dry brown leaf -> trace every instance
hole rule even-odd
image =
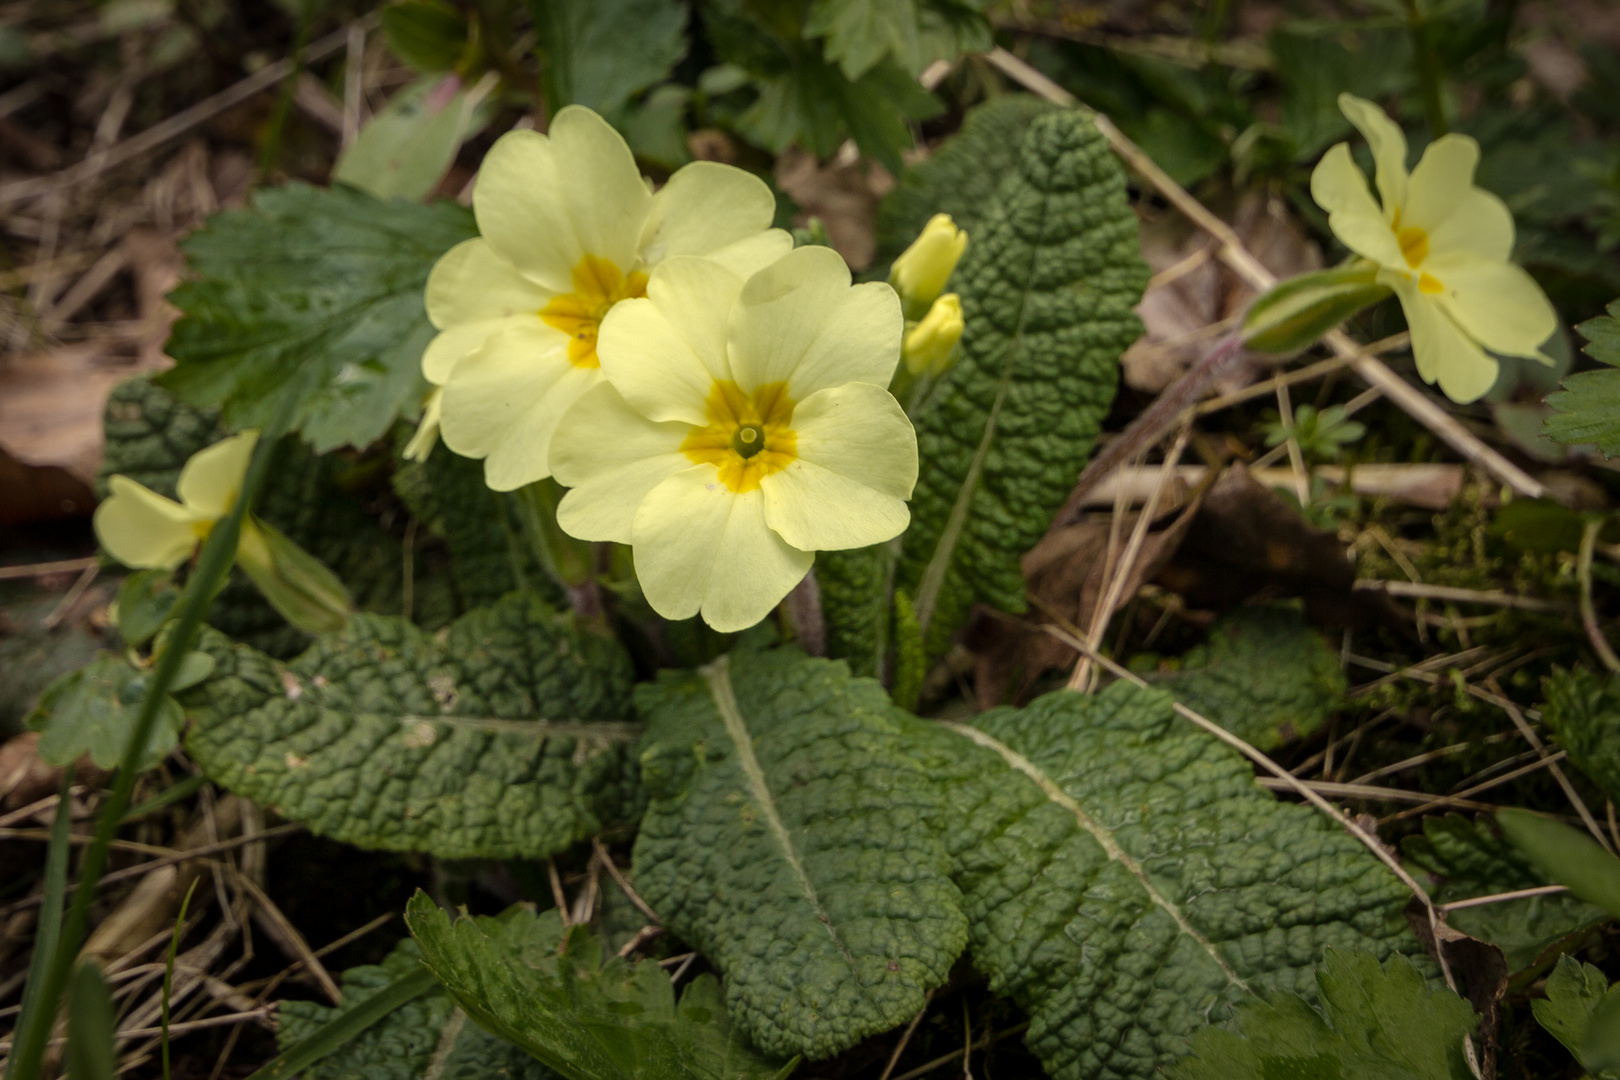
[[[832,245],[854,270],[862,270],[871,264],[875,253],[875,225],[878,202],[894,185],[893,177],[879,165],[842,153],[824,165],[806,151],[794,147],[777,158],[776,185],[791,196],[802,210],[804,221],[796,221],[800,226],[811,217],[822,219]]]

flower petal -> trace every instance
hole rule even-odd
[[[621,301],[604,317],[597,341],[603,373],[630,405],[655,421],[679,420],[693,425],[706,423],[706,401],[716,379],[733,379],[726,351],[726,335],[731,314],[744,281],[716,263],[697,257],[676,257],[661,264],[649,278],[647,298]]]
[[[804,550],[838,550],[881,543],[901,533],[910,520],[905,501],[910,497],[918,472],[917,442],[913,427],[897,401],[884,388],[861,382],[816,392],[795,407],[793,419],[798,457],[786,469],[762,479],[767,523],[791,545]]]
[[[792,234],[780,229],[771,229],[709,252],[704,257],[723,266],[745,280],[793,250]]]
[[[177,493],[184,507],[203,520],[217,520],[228,513],[237,498],[259,435],[256,430],[249,430],[216,443],[194,454],[183,467],[177,482]]]
[[[1382,265],[1404,267],[1405,261],[1392,231],[1371,195],[1364,175],[1353,161],[1347,144],[1341,143],[1331,148],[1314,169],[1311,180],[1311,195],[1318,205],[1329,212],[1329,224],[1335,234],[1353,251]]]
[[[580,395],[602,379],[598,369],[573,366],[553,336],[544,336],[521,329],[508,329],[491,338],[486,345],[458,363],[444,387],[440,435],[453,452],[484,460],[486,485],[497,491],[512,490],[550,475],[549,448],[558,420]]]
[[[1438,383],[1447,396],[1460,403],[1471,402],[1486,393],[1496,381],[1499,364],[1466,335],[1434,299],[1423,295],[1414,283],[1406,282],[1395,285],[1411,334],[1413,354],[1420,374],[1427,382]]]
[[[567,533],[584,540],[632,544],[635,513],[648,493],[670,475],[693,465],[679,447],[692,427],[681,423],[653,423],[630,407],[610,383],[602,382],[582,395],[559,422],[550,449],[550,464],[557,481],[570,487],[557,509],[557,521]]]
[[[1428,232],[1430,259],[1456,252],[1468,252],[1484,258],[1499,261],[1507,261],[1513,249],[1515,229],[1511,212],[1502,200],[1490,192],[1474,187],[1455,197],[1455,205],[1439,224]]]
[[[898,296],[886,283],[869,283],[851,287],[848,267],[835,251],[818,245],[796,249],[748,279],[732,317],[730,359],[736,381],[747,391],[768,383],[787,382],[789,395],[799,402],[818,390],[856,381],[887,386],[899,361],[904,322]]]
[[[185,561],[201,541],[196,526],[202,519],[182,505],[156,493],[123,475],[114,475],[109,482],[110,496],[97,507],[93,517],[94,530],[103,548],[119,562],[136,569],[172,568]]]
[[[1466,135],[1448,134],[1430,143],[1410,177],[1407,200],[1403,207],[1400,224],[1424,229],[1430,235],[1430,251],[1434,251],[1432,233],[1458,208],[1463,196],[1473,188],[1473,177],[1479,158],[1478,142]]]
[[[547,136],[531,131],[513,131],[501,137],[486,155],[475,187],[474,206],[480,232],[491,248],[540,285],[557,294],[572,291],[572,271],[588,253],[612,261],[622,271],[629,271],[637,256],[637,244],[652,200],[623,138],[597,114],[582,106],[567,106],[554,116]]]
[[[425,378],[433,384],[443,386],[461,359],[483,347],[491,337],[508,329],[525,330],[536,335],[550,335],[559,346],[568,340],[567,335],[545,323],[535,314],[518,314],[504,317],[460,324],[443,330],[431,339],[423,354],[422,371]]]
[[[676,171],[652,199],[650,212],[640,238],[640,249],[649,267],[673,256],[707,254],[770,229],[777,203],[766,182],[739,168],[715,162],[692,162]]]
[[[1404,132],[1385,112],[1374,103],[1347,93],[1341,93],[1337,101],[1341,111],[1367,140],[1375,161],[1376,181],[1381,196],[1386,223],[1393,220],[1395,211],[1406,203],[1408,195],[1408,175],[1406,167],[1408,148]]]
[[[515,265],[499,255],[484,238],[475,238],[456,245],[443,255],[432,269],[427,282],[424,298],[430,321],[440,330],[459,325],[523,313],[537,314],[556,293],[525,278]]]
[[[682,470],[664,480],[648,494],[634,517],[634,564],[644,595],[655,611],[669,619],[681,619],[700,613],[715,630],[730,632],[748,628],[763,619],[809,571],[815,556],[790,546],[766,524],[761,491],[735,494],[719,481],[716,467],[705,464]]]
[[[1492,352],[1536,359],[1540,347],[1557,330],[1557,313],[1533,278],[1522,268],[1510,262],[1491,260],[1467,252],[1432,258],[1424,266],[1445,290],[1435,298],[1469,336]]]

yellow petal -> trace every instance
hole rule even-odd
[[[430,381],[442,385],[457,360],[481,346],[487,338],[517,318],[535,319],[555,293],[532,282],[480,237],[456,245],[435,264],[427,282],[425,302],[431,322],[442,332],[430,342],[423,356],[423,373]]]
[[[776,211],[776,200],[766,182],[741,169],[720,163],[699,161],[679,168],[653,197],[650,212],[639,242],[646,263],[653,267],[666,258],[683,255],[706,255],[769,230]]]
[[[597,114],[581,106],[567,106],[553,118],[548,136],[531,131],[513,131],[499,138],[484,159],[474,193],[474,207],[480,231],[489,246],[537,284],[557,294],[571,291],[572,271],[588,253],[625,269],[635,264],[638,242],[652,200],[623,138]]]
[[[216,520],[225,516],[236,500],[258,437],[257,430],[249,430],[216,443],[193,455],[182,469],[177,484],[177,493],[186,508],[202,518]]]
[[[1430,258],[1456,252],[1466,252],[1495,261],[1506,261],[1511,253],[1514,241],[1514,222],[1510,211],[1500,198],[1476,186],[1457,196],[1454,207],[1428,235]]]
[[[676,257],[661,264],[649,278],[647,298],[617,303],[603,320],[597,343],[603,374],[634,408],[655,421],[677,420],[700,425],[706,422],[705,402],[716,380],[732,380],[726,345],[729,320],[744,282],[716,263],[702,258]]]
[[[887,386],[899,361],[904,322],[898,297],[888,284],[874,282],[851,287],[848,267],[834,250],[811,245],[795,250],[748,280],[732,318],[730,360],[736,381],[745,389],[783,381],[791,398],[800,401],[819,390],[857,380]]]
[[[700,614],[715,629],[726,633],[745,629],[761,621],[810,570],[814,555],[790,546],[766,524],[762,491],[735,494],[717,480],[717,468],[699,464],[668,477],[649,493],[637,511],[634,524],[634,565],[643,593],[655,611],[667,618],[678,619]]]
[[[1403,130],[1374,103],[1347,93],[1341,93],[1338,100],[1341,111],[1367,140],[1375,161],[1376,181],[1382,199],[1385,222],[1393,220],[1395,211],[1406,203],[1408,194],[1407,143]]]
[[[164,497],[122,475],[114,475],[109,482],[110,497],[97,507],[93,517],[94,530],[103,548],[115,559],[127,566],[138,569],[172,568],[184,562],[200,543],[207,521],[180,504]]]
[[[962,306],[958,294],[951,293],[938,296],[924,318],[905,334],[903,353],[907,369],[913,375],[919,375],[928,370],[940,375],[946,368],[965,328]]]
[[[796,461],[761,480],[767,524],[792,546],[804,550],[837,550],[879,544],[903,532],[910,518],[904,501],[910,496],[918,471],[917,443],[913,427],[896,400],[884,388],[869,384],[852,383],[815,393],[795,407],[792,423],[796,436]]]
[[[493,336],[509,329],[554,336],[554,345],[566,345],[567,337],[544,323],[536,314],[520,314],[502,318],[465,323],[442,330],[431,339],[422,357],[422,373],[429,382],[443,386],[461,359],[483,347]]]
[[[584,540],[632,544],[634,515],[648,493],[671,474],[689,468],[692,463],[681,451],[682,442],[692,428],[682,423],[654,423],[631,408],[611,385],[603,382],[582,395],[559,422],[550,449],[550,463],[556,480],[569,487],[557,510],[558,523],[569,534]]]
[[[1486,259],[1467,252],[1429,259],[1425,267],[1441,284],[1443,291],[1435,298],[1470,337],[1495,353],[1538,359],[1540,348],[1557,329],[1557,317],[1552,305],[1533,278],[1522,268],[1509,262]]]
[[[1396,290],[1408,322],[1414,356],[1420,375],[1428,382],[1437,383],[1447,396],[1460,403],[1471,402],[1487,392],[1496,380],[1499,365],[1468,336],[1433,298],[1423,295],[1414,283],[1404,282]]]
[[[941,213],[933,216],[913,243],[895,259],[890,274],[890,282],[900,294],[911,311],[925,310],[943,291],[968,242],[968,235],[957,228],[949,215]]]
[[[452,450],[464,456],[485,459],[485,484],[497,491],[512,490],[550,475],[549,446],[559,418],[583,392],[601,380],[599,369],[577,367],[568,361],[566,346],[556,344],[555,336],[544,336],[520,329],[508,329],[492,337],[484,347],[459,362],[444,387],[440,435]]]
[[[1421,228],[1430,235],[1431,251],[1433,243],[1432,235],[1458,207],[1461,199],[1473,188],[1473,177],[1479,157],[1479,147],[1475,140],[1465,135],[1449,134],[1429,144],[1408,183],[1408,197],[1402,209],[1401,226]]]
[[[1353,251],[1381,265],[1404,267],[1405,261],[1394,235],[1368,189],[1365,176],[1353,161],[1347,143],[1333,146],[1317,165],[1311,177],[1311,196],[1329,215],[1329,224],[1335,234]]]
[[[719,264],[745,280],[793,250],[792,235],[781,229],[771,229],[707,253],[704,257]]]
[[[427,460],[438,440],[442,408],[443,387],[436,387],[430,393],[423,406],[422,414],[416,431],[403,450],[402,455],[405,459],[419,462]]]

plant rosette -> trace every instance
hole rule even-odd
[[[548,449],[558,421],[576,400],[602,380],[597,344],[602,318],[620,302],[645,296],[649,272],[666,258],[700,256],[743,278],[791,250],[792,236],[771,226],[776,202],[767,184],[739,168],[699,161],[679,169],[655,195],[642,178],[627,143],[608,123],[590,109],[571,105],[557,113],[546,136],[533,131],[512,131],[497,141],[483,161],[472,202],[481,237],[459,243],[439,260],[428,279],[425,307],[438,333],[425,350],[421,367],[428,381],[443,388],[438,431],[453,452],[484,460],[486,483],[495,490],[510,491],[552,475]]]
[[[713,260],[672,258],[652,272],[646,296],[618,305],[602,323],[600,353],[605,382],[584,394],[559,424],[550,454],[557,481],[571,488],[558,506],[558,524],[576,538],[632,545],[636,574],[650,606],[667,619],[701,616],[718,631],[737,631],[757,623],[808,573],[816,551],[857,548],[887,541],[905,530],[918,464],[916,433],[887,387],[899,360],[903,323],[898,296],[886,283],[851,285],[850,272],[836,251],[804,246],[746,280]]]

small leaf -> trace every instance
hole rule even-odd
[[[1531,1001],[1533,1016],[1542,1027],[1557,1038],[1577,1059],[1582,1059],[1583,1049],[1592,1016],[1608,990],[1608,980],[1599,969],[1566,955],[1561,957],[1545,985],[1546,999]]]
[[[381,23],[390,51],[418,71],[430,74],[450,71],[461,60],[467,47],[469,28],[465,17],[455,8],[442,0],[397,0],[382,8]]]
[[[1620,332],[1620,299],[1608,304],[1608,314],[1579,324],[1574,328],[1589,341],[1583,351],[1610,369],[1577,373],[1565,378],[1562,390],[1548,396],[1545,402],[1557,412],[1546,420],[1544,432],[1555,440],[1571,445],[1595,444],[1605,458],[1620,454],[1620,369]]]
[[[498,919],[463,917],[454,921],[419,891],[408,906],[407,921],[429,967],[467,1012],[482,1025],[522,1047],[569,1080],[769,1080],[785,1076],[788,1069],[763,1058],[733,1032],[713,976],[698,976],[677,1001],[668,975],[652,960],[633,964],[617,958],[605,959],[601,943],[586,926],[565,929],[555,910],[537,915],[522,908],[511,909]]]
[[[124,580],[120,587],[117,599],[117,625],[124,642],[131,647],[138,647],[150,640],[167,620],[180,596],[179,590],[174,587],[171,571],[156,569],[137,572]]]
[[[1191,1040],[1192,1055],[1169,1069],[1172,1080],[1471,1080],[1473,1075],[1464,1052],[1464,1039],[1474,1030],[1478,1019],[1469,1003],[1445,987],[1431,988],[1407,960],[1397,955],[1382,965],[1367,951],[1331,948],[1316,974],[1322,1007],[1320,1014],[1293,993],[1278,993],[1264,1002],[1239,1007],[1233,1023],[1238,1035],[1210,1026]]]
[[[182,312],[166,348],[177,364],[155,380],[196,407],[223,405],[225,419],[232,429],[267,426],[289,394],[300,400],[294,425],[319,453],[345,445],[365,447],[385,433],[399,415],[414,416],[425,385],[420,373],[420,356],[433,333],[421,299],[427,276],[440,254],[475,234],[471,212],[448,202],[425,207],[385,202],[347,188],[318,189],[298,184],[256,192],[251,208],[217,214],[184,244],[194,278],[169,295]]]
[[[636,94],[664,80],[689,49],[685,33],[687,9],[676,0],[529,0],[545,61],[545,75],[551,100],[560,104],[582,104],[614,120]]]
[[[1555,669],[1543,681],[1543,717],[1559,746],[1567,752],[1571,761],[1613,798],[1620,798],[1620,676],[1601,677],[1586,668]]]
[[[88,958],[78,964],[69,987],[67,1007],[67,1039],[66,1064],[68,1080],[113,1080],[117,1072],[117,1056],[114,1046],[115,1025],[114,1007],[110,990],[98,964]]]
[[[147,690],[149,673],[138,670],[121,656],[101,652],[84,668],[58,678],[43,693],[38,704],[25,723],[32,729],[43,733],[37,748],[41,757],[57,767],[68,767],[86,753],[99,768],[110,769],[119,765]],[[140,766],[143,770],[155,766],[175,745],[184,721],[177,703],[165,696]]]
[[[918,13],[913,0],[815,0],[810,9],[805,31],[808,36],[826,38],[825,56],[838,64],[850,80],[857,80],[888,54],[908,70],[919,70]]]
[[[1611,990],[1592,1013],[1580,1056],[1583,1065],[1592,1072],[1608,1075],[1620,1068],[1620,990]]]
[[[487,80],[472,87],[464,86],[457,75],[426,75],[397,92],[362,128],[357,139],[341,153],[333,169],[333,181],[350,185],[380,199],[421,200],[432,192],[451,166],[462,143],[479,133],[494,116],[488,93],[493,84]]]
[[[1504,807],[1495,814],[1505,836],[1551,881],[1567,886],[1576,896],[1620,917],[1620,859],[1606,851],[1583,831],[1524,810]]]

